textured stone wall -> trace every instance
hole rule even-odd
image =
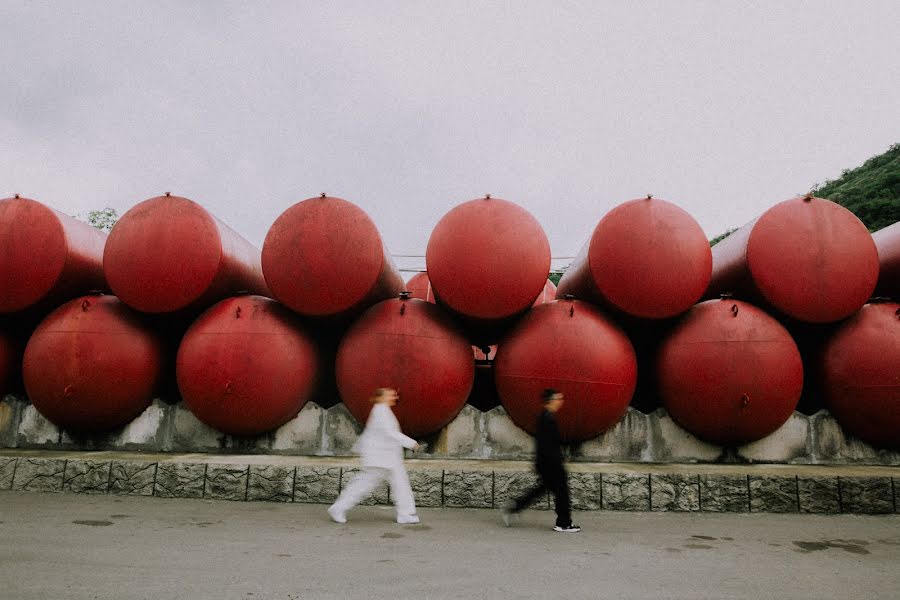
[[[200,422],[181,404],[168,404],[157,400],[141,415],[121,430],[98,436],[77,436],[60,430],[43,418],[27,400],[7,395],[0,403],[0,448],[71,450],[118,450],[152,452],[194,452],[228,454],[275,454],[317,456],[347,456],[362,428],[340,403],[327,410],[311,402],[292,420],[277,430],[253,438],[239,438],[219,433]],[[703,442],[682,429],[661,408],[648,415],[630,408],[624,418],[606,433],[573,449],[570,460],[576,462],[722,463],[849,464],[900,465],[900,452],[875,449],[844,433],[831,415],[824,410],[809,417],[796,411],[781,428],[765,439],[736,448],[724,448]],[[438,433],[427,438],[426,458],[530,460],[533,449],[533,439],[512,422],[501,406],[484,413],[468,404],[453,421]]]
[[[900,478],[896,468],[739,465],[605,465],[583,463],[569,465],[569,480],[574,510],[895,514],[900,503]],[[104,453],[103,459],[91,452],[0,451],[0,491],[25,491],[154,496],[169,498],[203,498],[238,501],[292,502],[330,504],[358,470],[355,461],[349,459],[261,456],[226,457],[207,455],[149,455],[138,453]],[[537,481],[528,463],[507,461],[407,460],[407,467],[418,507],[500,508]],[[387,486],[382,486],[364,503],[385,505],[391,502]],[[538,499],[533,509],[546,510],[552,508],[549,496]]]

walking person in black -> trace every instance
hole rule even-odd
[[[560,436],[555,415],[562,405],[564,397],[561,392],[548,388],[542,394],[544,408],[538,420],[536,435],[536,469],[539,479],[538,485],[500,511],[505,525],[510,526],[518,514],[548,490],[554,494],[557,517],[554,530],[560,532],[578,532],[581,528],[573,524],[571,518],[567,473],[564,467]]]

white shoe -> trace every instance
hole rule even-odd
[[[346,523],[347,521],[345,513],[340,511],[334,504],[327,509],[327,511],[332,520],[337,523]]]
[[[415,514],[410,515],[397,515],[397,524],[416,524],[420,522],[419,517]]]

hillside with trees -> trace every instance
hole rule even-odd
[[[845,169],[837,180],[827,180],[821,184],[814,184],[810,192],[815,196],[831,200],[849,209],[873,232],[900,221],[900,143],[895,143],[883,154],[871,158],[855,169]],[[713,246],[736,230],[730,229],[710,240],[710,245]]]

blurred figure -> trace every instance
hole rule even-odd
[[[549,388],[542,393],[544,409],[538,419],[536,435],[536,470],[539,477],[539,484],[501,510],[501,515],[505,524],[509,527],[518,518],[518,514],[548,490],[554,494],[557,517],[554,530],[558,532],[577,532],[582,529],[571,522],[570,498],[566,471],[564,467],[560,436],[555,416],[563,404],[564,398],[562,392]]]
[[[414,524],[419,522],[407,472],[403,463],[403,448],[418,450],[420,446],[416,441],[402,433],[397,420],[391,409],[399,399],[398,391],[390,388],[377,388],[371,399],[374,405],[369,415],[364,431],[354,446],[354,450],[361,454],[362,469],[342,492],[334,504],[327,509],[332,520],[338,523],[346,523],[346,513],[375,489],[382,480],[388,480],[395,503],[398,524]]]

